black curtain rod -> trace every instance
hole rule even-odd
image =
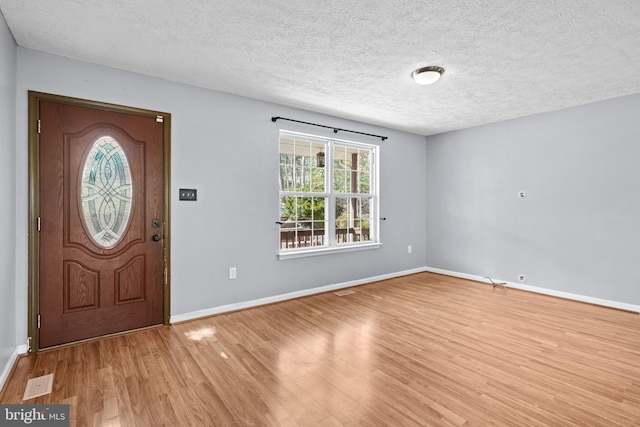
[[[302,121],[281,117],[277,117],[275,116],[271,118],[272,123],[278,120],[282,120],[314,126],[331,129],[336,133],[340,131],[369,136],[379,138],[384,142],[389,137],[384,136],[367,133],[350,130],[317,124],[309,122]]]

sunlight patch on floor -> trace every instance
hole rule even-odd
[[[206,339],[210,339],[215,342],[217,339],[215,336],[216,332],[217,332],[215,328],[211,327],[205,327],[196,330],[185,332],[185,336],[189,339],[193,341],[201,341]]]

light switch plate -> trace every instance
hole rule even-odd
[[[195,189],[180,189],[179,192],[179,200],[190,201],[196,201],[197,199],[197,190]]]

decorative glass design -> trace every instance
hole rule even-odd
[[[115,139],[109,136],[104,136],[95,141],[84,163],[81,186],[81,202],[84,221],[94,242],[104,248],[112,248],[120,241],[127,227],[131,217],[132,195],[131,171],[125,154],[122,148]]]

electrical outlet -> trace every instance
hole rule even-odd
[[[230,267],[229,270],[229,279],[236,279],[237,277],[237,268],[235,267]]]
[[[412,245],[408,245],[407,253],[410,254],[412,253]]]

